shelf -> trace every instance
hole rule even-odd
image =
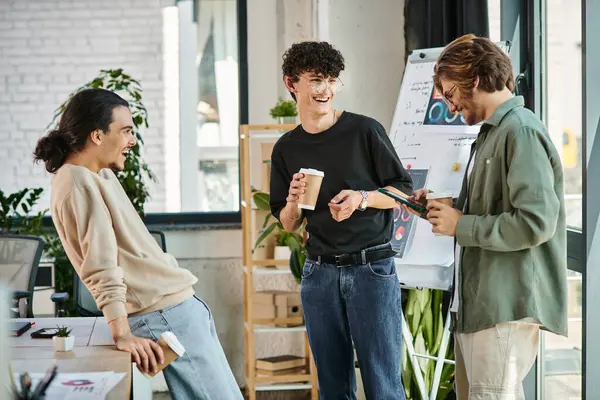
[[[258,275],[287,275],[291,274],[291,270],[289,269],[280,269],[273,267],[254,267],[252,271],[253,274]],[[246,272],[247,274],[248,270],[247,267],[242,267],[245,274]]]
[[[283,318],[261,319],[253,319],[252,324],[256,326],[257,325],[268,325],[287,324],[302,325],[304,322],[302,317],[292,317],[290,318]]]
[[[256,384],[256,391],[270,391],[297,390],[301,390],[312,389],[312,385],[310,384],[299,383],[295,384],[266,384]]]
[[[307,328],[303,325],[301,326],[289,327],[281,327],[265,325],[260,325],[254,324],[254,333],[266,333],[289,332],[305,332]],[[247,324],[245,324],[246,330],[247,328]]]
[[[261,259],[257,260],[252,260],[251,263],[254,266],[269,266],[273,265],[280,266],[285,266],[289,265],[290,260],[288,259],[274,260],[276,259],[267,259],[259,260]]]
[[[261,173],[261,184],[267,170],[262,162],[270,145],[275,143],[286,132],[296,128],[297,124],[257,124],[253,125],[244,124],[240,126],[240,183],[241,195],[240,208],[242,212],[243,261],[241,267],[242,271],[244,304],[244,346],[248,400],[256,400],[256,391],[307,390],[311,392],[310,399],[318,400],[317,379],[313,356],[310,349],[303,317],[285,318],[256,318],[252,302],[256,289],[254,283],[258,280],[262,280],[261,276],[274,276],[278,280],[286,280],[292,275],[289,258],[283,259],[263,259],[274,255],[254,253],[253,248],[256,232],[263,223],[268,210],[260,211],[255,203],[252,188],[256,167]],[[297,332],[303,337],[306,367],[298,369],[279,371],[281,375],[266,373],[256,369],[255,347],[257,334]],[[261,158],[255,157],[260,147]]]
[[[257,374],[255,379],[257,383],[286,383],[305,382],[310,381],[311,377],[310,373],[305,373],[301,374],[279,375],[278,376],[260,375]]]

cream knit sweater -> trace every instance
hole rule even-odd
[[[106,168],[97,174],[84,167],[66,164],[59,169],[52,181],[51,202],[51,212],[53,220],[68,257],[82,281],[91,293],[108,322],[120,317],[151,312],[179,303],[194,295],[193,286],[198,279],[187,270],[180,268],[173,256],[163,252],[149,232],[131,203],[114,173]]]

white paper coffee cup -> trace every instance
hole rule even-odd
[[[434,192],[432,193],[428,193],[426,197],[427,203],[428,203],[433,200],[437,201],[448,206],[452,207],[452,199],[453,201],[452,193],[448,192]],[[438,233],[434,233],[435,236],[446,236],[446,235]]]
[[[324,172],[315,169],[309,168],[301,168],[299,172],[304,174],[304,181],[306,182],[306,186],[304,187],[305,193],[301,194],[298,201],[298,207],[302,209],[314,210],[316,205],[322,182],[324,178]]]
[[[162,333],[157,343],[163,349],[164,357],[164,362],[158,365],[156,373],[151,372],[146,374],[152,377],[165,368],[171,363],[177,359],[185,354],[185,350],[184,346],[180,343],[176,336],[173,332],[168,331],[166,332]]]

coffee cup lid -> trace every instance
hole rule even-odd
[[[183,346],[179,341],[176,336],[173,332],[168,331],[161,334],[161,338],[166,342],[173,351],[181,357],[185,352],[185,350]]]
[[[434,192],[432,193],[428,193],[426,197],[427,200],[437,199],[446,198],[452,198],[452,193],[448,192]]]
[[[309,168],[301,168],[299,172],[304,174],[307,175],[312,175],[324,177],[324,172],[315,169]]]

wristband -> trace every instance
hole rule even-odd
[[[302,215],[302,210],[300,213],[299,217],[295,218],[293,218],[287,214],[287,212],[285,210],[285,205],[282,209],[283,214],[289,219],[293,221],[297,221],[301,219]]]

